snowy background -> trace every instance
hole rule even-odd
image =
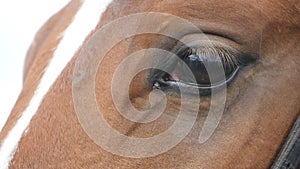
[[[61,0],[57,1],[45,0],[9,0],[5,1],[2,1],[0,5],[0,131],[5,123],[9,114],[17,99],[22,87],[22,81],[23,67],[26,54],[35,34],[38,30],[46,21],[49,18],[69,2],[69,0]]]

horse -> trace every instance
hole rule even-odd
[[[300,5],[298,1],[282,1],[194,0],[114,0],[108,3],[104,2],[72,0],[48,20],[37,33],[35,39],[27,53],[24,69],[23,88],[7,122],[0,134],[1,145],[0,152],[0,168],[167,168],[262,168],[299,167],[299,156],[300,70],[299,66]],[[215,107],[214,111],[222,114],[211,114],[210,109]],[[155,113],[162,109],[162,114]],[[134,112],[132,117],[129,112]]]

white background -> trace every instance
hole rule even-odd
[[[47,0],[8,0],[0,2],[0,132],[8,116],[17,99],[22,87],[22,81],[23,67],[26,54],[35,34],[42,25],[56,12],[68,3],[70,0],[61,0],[57,1]]]

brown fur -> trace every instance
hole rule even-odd
[[[0,141],[6,136],[7,132],[11,130],[17,120],[28,105],[30,100],[32,97],[37,86],[38,85],[46,67],[51,59],[56,48],[61,39],[60,35],[68,26],[71,22],[75,13],[76,13],[80,6],[80,2],[76,0],[70,2],[67,6],[49,19],[36,35],[34,42],[31,46],[28,52],[25,63],[24,70],[24,74],[23,87],[22,91],[8,120],[7,123],[0,134]],[[64,16],[63,18],[60,16]]]
[[[10,167],[15,168],[231,168],[268,168],[275,156],[296,117],[299,115],[300,105],[300,81],[299,54],[300,16],[299,3],[292,1],[281,2],[277,1],[232,1],[166,0],[146,0],[142,2],[138,0],[116,0],[108,8],[97,28],[100,29],[102,25],[123,16],[139,12],[154,11],[170,13],[189,20],[206,32],[216,32],[233,37],[238,41],[239,50],[260,55],[259,61],[255,64],[244,69],[233,84],[228,89],[227,106],[218,129],[211,138],[203,145],[197,144],[199,132],[207,113],[209,98],[205,98],[202,102],[197,121],[191,133],[177,146],[168,152],[152,158],[142,159],[133,159],[116,156],[105,151],[95,144],[86,134],[81,127],[75,113],[72,97],[72,76],[76,55],[65,69],[48,93],[40,107],[36,116],[31,120],[29,132],[22,138],[17,152]],[[111,84],[109,80],[117,65],[128,54],[143,48],[159,46],[159,42],[164,41],[164,37],[152,35],[143,35],[125,40],[115,46],[106,56],[98,72],[96,91],[98,102],[101,108],[106,110],[104,115],[110,124],[121,132],[129,133],[134,136],[149,136],[150,130],[155,127],[155,132],[160,132],[170,125],[176,117],[172,112],[177,109],[178,98],[170,96],[171,102],[167,107],[167,116],[161,117],[157,122],[147,125],[139,124],[132,128],[136,124],[126,121],[115,111],[109,89]],[[37,55],[42,47],[34,46],[28,56],[25,81],[23,90],[10,119],[0,136],[1,141],[14,123],[17,117],[27,104],[35,88],[31,88],[32,84],[28,79],[37,78],[37,74],[41,74],[46,60],[39,59],[42,55]],[[148,93],[145,86],[145,77],[142,73],[132,84],[137,86],[136,90],[131,90],[132,102],[138,107],[143,107]],[[37,40],[43,40],[47,36],[42,30]],[[46,45],[50,42],[45,42],[45,51],[51,48]],[[60,13],[56,16],[66,15],[70,13]],[[56,22],[50,25],[56,27]],[[217,25],[223,23],[223,28]],[[46,58],[51,58],[50,53]]]

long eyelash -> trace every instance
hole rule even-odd
[[[193,55],[197,55],[203,58],[204,59],[211,59],[213,57],[218,57],[219,60],[220,58],[224,69],[234,69],[239,66],[245,66],[251,63],[256,60],[257,57],[254,57],[251,55],[234,50],[227,47],[213,46],[201,46],[199,47],[187,47],[183,50],[180,51],[182,52],[178,52],[178,56],[182,58],[186,57],[193,54]]]

